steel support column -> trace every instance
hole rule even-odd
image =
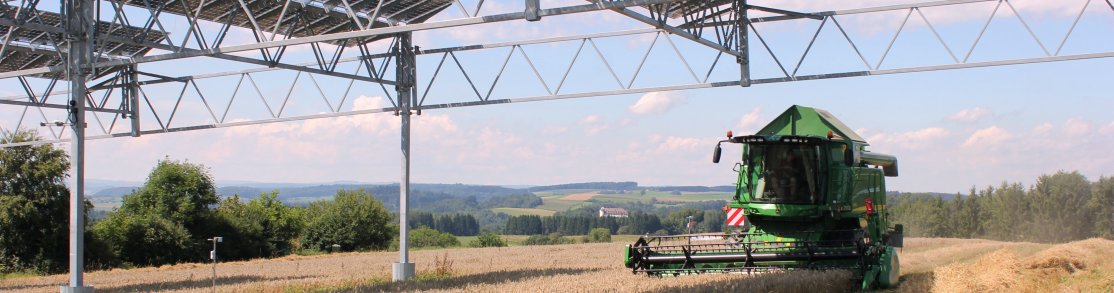
[[[94,14],[95,1],[69,1],[61,0],[62,12],[67,33],[68,49],[68,56],[65,64],[66,74],[70,82],[69,117],[69,125],[72,129],[71,156],[69,259],[69,285],[60,288],[60,292],[93,292],[92,287],[85,287],[83,280],[85,213],[84,197],[85,131],[86,121],[85,117],[86,79],[89,73],[92,57]]]
[[[748,34],[749,34],[749,21],[748,12],[749,8],[746,0],[737,0],[735,4],[736,6],[736,18],[737,45],[736,49],[740,54],[737,58],[740,68],[740,85],[743,87],[749,87],[751,83]]]
[[[416,66],[415,52],[411,42],[411,32],[397,34],[398,41],[395,50],[396,56],[396,89],[398,100],[398,114],[401,119],[401,135],[402,173],[400,183],[400,202],[399,206],[400,232],[399,239],[400,261],[393,264],[392,281],[405,281],[414,277],[414,264],[409,261],[408,248],[408,218],[410,183],[410,121],[412,100],[415,96]]]
[[[140,95],[140,87],[139,83],[137,65],[130,65],[126,70],[125,83],[126,87],[122,90],[123,98],[126,100],[122,102],[128,105],[126,117],[131,120],[131,134],[134,138],[140,136],[141,129],[139,113],[141,108],[139,103]]]

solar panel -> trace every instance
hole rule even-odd
[[[697,17],[704,16],[711,11],[705,11],[713,8],[730,4],[735,0],[688,0],[662,5],[663,6],[669,7],[669,18],[681,18],[682,16]]]
[[[264,32],[273,32],[290,37],[302,37],[361,30],[361,25],[365,26],[374,15],[373,29],[402,23],[409,24],[423,22],[452,4],[452,0],[349,0],[346,6],[342,0],[244,0],[184,0],[118,0],[122,3],[164,13],[195,16],[199,19],[220,23],[228,23],[231,19],[231,25],[254,30],[257,27]],[[372,38],[329,42],[336,45],[350,46],[385,38],[390,36],[377,36]],[[351,7],[351,11],[359,20],[359,24],[350,17],[347,7]],[[254,24],[245,12],[244,6],[255,19]],[[283,8],[289,3],[284,12]]]
[[[19,13],[15,7],[4,4],[0,6],[0,34],[6,35],[10,31],[10,39],[2,40],[7,43],[6,51],[0,58],[0,72],[6,72],[61,64],[67,52],[63,49],[60,53],[54,44],[64,49],[62,17],[59,13],[39,11],[32,12],[25,10]],[[165,37],[162,32],[108,22],[100,21],[97,24],[96,57],[100,61],[142,56],[152,49],[147,45],[161,42]],[[97,71],[95,77],[105,76],[119,68],[110,68]],[[39,76],[41,77],[65,79],[64,73],[53,73]]]

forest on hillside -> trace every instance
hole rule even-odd
[[[1078,172],[1059,172],[1038,177],[1034,185],[1026,187],[1020,183],[1005,183],[980,189],[972,188],[968,194],[951,196],[947,199],[936,194],[904,194],[890,195],[888,201],[893,218],[891,222],[905,225],[906,237],[921,237],[979,238],[1009,241],[1023,241],[1045,243],[1059,243],[1095,237],[1114,239],[1114,177],[1102,177],[1092,182]]]

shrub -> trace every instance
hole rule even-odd
[[[486,232],[481,233],[477,239],[473,240],[469,243],[469,246],[474,247],[506,247],[507,245],[506,241],[499,236],[493,233],[485,231]]]
[[[113,213],[107,218],[97,222],[93,229],[95,234],[105,239],[108,244],[110,252],[122,261],[136,265],[149,265],[156,266],[166,264],[171,264],[191,259],[198,259],[197,253],[191,253],[192,247],[196,247],[188,230],[180,224],[151,213],[131,215],[120,213]]]
[[[428,227],[422,226],[410,232],[409,236],[410,240],[409,244],[413,247],[430,247],[434,246],[441,247],[459,246],[460,244],[459,240],[454,235],[447,233],[443,233]]]
[[[593,228],[589,233],[584,239],[584,242],[593,243],[607,243],[611,242],[611,234],[609,229],[605,228]]]
[[[566,244],[570,244],[574,242],[574,240],[565,238],[559,233],[552,233],[548,235],[535,235],[531,236],[522,243],[525,245],[549,245]]]

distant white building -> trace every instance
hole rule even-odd
[[[599,217],[603,218],[604,217],[628,217],[629,213],[626,209],[622,208],[615,208],[601,207],[599,211]]]

